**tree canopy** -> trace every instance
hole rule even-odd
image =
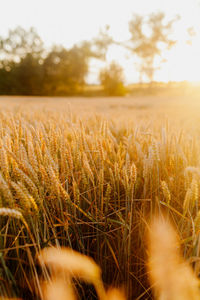
[[[99,78],[102,85],[104,89],[105,94],[109,96],[122,96],[126,94],[126,90],[124,86],[124,81],[123,70],[117,63],[113,61],[110,65],[110,66],[104,69],[100,72]]]
[[[81,90],[85,82],[85,78],[88,73],[88,68],[89,58],[96,55],[91,51],[91,44],[88,42],[84,42],[69,49],[62,47],[54,46],[49,52],[44,48],[42,40],[33,28],[27,31],[20,27],[18,27],[14,30],[10,30],[7,39],[0,38],[1,47],[0,56],[0,94],[43,95],[71,95],[80,93]]]
[[[169,49],[175,45],[176,41],[169,37],[172,30],[173,23],[178,19],[176,18],[169,21],[165,21],[165,13],[155,13],[145,18],[145,16],[134,15],[132,19],[129,23],[129,30],[131,35],[130,44],[129,48],[131,52],[137,55],[140,60],[139,66],[140,78],[142,82],[142,76],[146,75],[150,82],[152,83],[155,71],[158,67],[155,66],[155,59],[157,56],[162,57],[163,49]]]
[[[98,37],[94,41],[98,50],[105,56],[108,49],[110,45],[114,44],[125,48],[129,51],[131,55],[137,57],[138,64],[138,69],[140,76],[140,83],[144,76],[152,83],[156,69],[160,68],[161,63],[165,60],[162,57],[164,51],[169,49],[175,45],[176,41],[171,38],[170,35],[172,31],[174,23],[178,20],[178,16],[170,20],[166,20],[166,17],[164,13],[158,12],[159,13],[154,13],[147,16],[143,16],[135,14],[129,22],[130,39],[126,41],[120,42],[113,39],[109,34],[109,27],[107,27],[103,30],[101,30]],[[159,63],[156,67],[155,61],[158,57],[160,58]]]

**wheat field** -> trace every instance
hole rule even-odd
[[[127,299],[153,299],[151,286],[160,270],[154,272],[149,281],[149,269],[147,265],[149,253],[157,254],[147,237],[151,222],[155,214],[160,215],[164,213],[166,218],[170,219],[180,238],[181,254],[193,270],[194,286],[200,273],[200,219],[199,200],[200,172],[200,102],[197,95],[187,95],[180,97],[161,97],[156,96],[132,98],[62,98],[0,97],[0,267],[0,294],[2,298],[44,299],[41,281],[49,282],[50,276],[49,269],[39,264],[38,259],[42,250],[47,247],[68,247],[93,258],[102,269],[102,277],[106,290],[110,285],[122,288]],[[82,299],[95,299],[97,294],[87,279],[87,288],[78,281],[73,282]],[[111,290],[109,296],[104,295],[102,299],[125,299],[118,290]],[[179,299],[171,297],[158,296],[157,299]],[[159,239],[152,236],[154,246]],[[63,279],[55,282],[60,288]],[[177,270],[179,264],[173,264]],[[161,295],[160,289],[155,295]],[[49,295],[54,292],[50,290]]]

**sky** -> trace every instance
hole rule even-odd
[[[89,40],[98,35],[99,30],[104,28],[106,25],[110,25],[110,33],[117,41],[123,41],[129,39],[128,22],[135,13],[143,15],[147,15],[153,12],[163,11],[169,19],[174,17],[178,14],[181,18],[174,26],[174,31],[173,35],[178,41],[176,45],[165,57],[167,61],[155,75],[155,79],[161,81],[183,80],[200,81],[200,0],[114,0],[11,0],[0,0],[0,35],[6,36],[9,29],[13,29],[19,25],[26,29],[34,26],[48,48],[53,44],[61,44],[66,47],[70,47],[83,40]],[[99,69],[114,60],[121,65],[125,70],[125,74],[126,82],[133,82],[138,80],[138,74],[136,70],[136,66],[137,60],[120,47],[112,46],[107,55],[107,59],[105,63],[94,60],[91,61],[91,73],[87,80],[90,82],[96,82]],[[194,27],[196,34],[193,38],[191,46],[186,43],[189,38],[186,29],[190,27]]]

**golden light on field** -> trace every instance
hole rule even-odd
[[[101,98],[10,97],[2,97],[0,103],[1,130],[0,135],[0,190],[1,196],[0,211],[2,247],[1,258],[9,268],[9,273],[15,280],[20,299],[35,299],[36,292],[39,299],[76,299],[71,278],[79,278],[94,286],[100,299],[119,299],[124,300],[123,294],[111,292],[105,297],[100,268],[106,285],[123,286],[128,299],[142,299],[141,294],[147,299],[151,287],[166,300],[180,300],[199,299],[198,278],[200,272],[199,257],[199,247],[200,211],[199,199],[200,183],[200,162],[199,157],[200,147],[199,116],[200,102],[186,96],[180,97],[155,96],[150,97]],[[171,226],[160,219],[148,227],[148,221],[153,219],[153,213],[164,209],[171,218],[180,235],[181,248],[183,254],[179,253],[179,242]],[[0,289],[4,291],[2,299],[16,299],[15,287],[7,278],[2,268],[4,281],[0,281]],[[145,269],[147,256],[147,243],[143,242],[149,232],[149,272]],[[93,257],[95,261],[63,247],[74,245],[73,249]],[[50,267],[51,275],[46,270],[44,263]],[[38,269],[37,256],[43,268]],[[150,274],[152,286],[146,280]],[[90,297],[80,299],[92,299],[93,289]],[[77,290],[86,291],[84,286]],[[188,263],[192,262],[193,272]],[[43,292],[46,297],[39,297]],[[86,286],[89,295],[91,290]]]
[[[163,55],[166,62],[162,64],[162,68],[156,72],[155,79],[159,81],[180,81],[185,80],[196,81],[200,81],[200,60],[199,56],[200,50],[200,22],[199,18],[200,12],[200,3],[196,0],[181,0],[183,1],[175,0],[164,1],[156,0],[143,0],[139,1],[125,0],[84,0],[86,1],[78,0],[71,1],[60,0],[54,1],[42,0],[28,1],[24,0],[18,1],[8,0],[1,3],[1,23],[0,34],[5,35],[9,28],[13,28],[20,24],[23,28],[35,27],[47,45],[55,43],[70,47],[74,44],[82,40],[89,40],[96,36],[101,28],[103,28],[108,24],[110,27],[110,33],[117,41],[124,41],[129,39],[128,23],[133,13],[143,15],[147,15],[153,12],[163,11],[168,19],[172,18],[176,15],[180,15],[181,19],[175,24],[173,36],[177,41],[177,45],[169,52]],[[124,67],[127,82],[138,81],[138,75],[135,65],[138,61],[132,57],[128,57],[120,47],[114,46],[108,51],[107,58],[107,63],[115,60]],[[92,60],[91,65],[92,74],[88,77],[90,82],[96,81],[96,74],[100,64]],[[195,35],[191,37],[186,30],[189,28],[194,28]]]
[[[93,299],[106,300],[144,299],[167,300],[200,300],[200,90],[200,0],[28,0],[1,0],[0,37],[0,261],[0,299],[60,300]],[[123,77],[124,70],[126,83]]]

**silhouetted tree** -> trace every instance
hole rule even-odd
[[[20,63],[15,64],[15,66],[10,72],[15,82],[16,87],[16,92],[17,94],[26,95],[42,95],[43,93],[43,82],[44,74],[43,67],[39,62],[37,58],[32,54],[28,53],[25,57],[21,59]]]
[[[98,51],[105,56],[106,52],[110,45],[114,44],[125,48],[129,50],[131,54],[136,55],[139,59],[139,63],[140,81],[142,81],[143,76],[146,75],[150,82],[152,82],[156,68],[155,65],[155,59],[160,56],[160,62],[164,61],[162,58],[163,50],[170,49],[177,42],[169,37],[174,23],[178,18],[177,17],[169,21],[165,20],[165,13],[154,13],[147,17],[138,15],[134,15],[132,19],[129,23],[129,30],[132,37],[127,41],[123,42],[119,42],[113,39],[109,34],[108,27],[99,33],[98,37],[94,39],[94,43]]]
[[[140,78],[142,81],[142,76],[146,75],[150,82],[152,82],[156,68],[155,64],[154,66],[156,56],[162,57],[163,50],[171,48],[177,42],[169,38],[169,34],[171,33],[173,24],[178,18],[165,22],[165,13],[156,13],[150,15],[146,20],[144,16],[134,15],[132,19],[129,23],[129,30],[131,34],[130,44],[129,48],[133,54],[136,54],[140,60],[140,65],[139,69],[140,73]],[[146,32],[144,31],[146,26]]]
[[[106,95],[113,96],[122,96],[126,94],[126,90],[123,83],[124,79],[123,74],[123,70],[119,65],[114,62],[112,62],[109,67],[102,70],[101,71],[99,75],[99,78],[102,85],[104,89]]]
[[[0,63],[0,94],[11,94],[34,95],[38,95],[42,93],[42,82],[43,78],[42,65],[41,67],[43,56],[45,51],[44,49],[42,40],[33,28],[27,31],[20,27],[15,28],[17,29],[9,30],[8,37],[4,39],[0,38],[0,42],[1,46],[0,51],[1,56]]]
[[[80,93],[85,83],[85,77],[88,72],[88,53],[86,53],[85,48],[75,46],[69,50],[62,48],[54,48],[48,55],[44,62],[44,90],[46,94],[53,95],[70,95]]]
[[[85,78],[88,72],[88,66],[90,57],[95,57],[96,53],[91,48],[91,43],[86,41],[68,50],[62,47],[55,46],[52,50],[48,52],[44,49],[42,40],[33,28],[27,31],[18,26],[15,30],[10,30],[7,38],[4,39],[0,38],[0,94],[40,95],[44,94],[51,95],[71,95],[80,93],[85,83]]]
[[[108,49],[110,45],[115,44],[116,44],[116,42],[109,34],[109,30],[110,28],[107,24],[103,30],[101,29],[97,37],[93,39],[93,42],[94,50],[96,54],[97,58],[105,60],[106,58],[106,54]]]

